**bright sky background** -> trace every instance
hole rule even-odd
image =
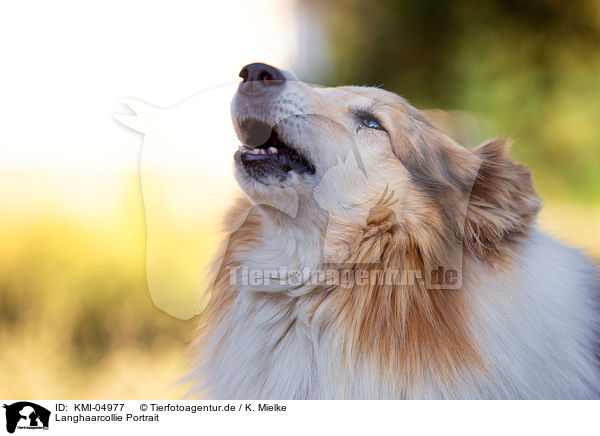
[[[3,2],[0,8],[0,57],[2,61],[0,72],[0,120],[0,167],[52,169],[88,169],[133,168],[139,155],[140,136],[128,131],[113,120],[111,114],[125,111],[118,101],[125,97],[133,97],[158,106],[170,106],[204,89],[238,80],[237,75],[242,66],[251,61],[262,60],[287,68],[293,61],[296,33],[293,2],[276,0],[199,2],[195,1],[63,1],[55,2],[31,1]]]

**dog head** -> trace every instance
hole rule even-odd
[[[235,172],[239,184],[251,199],[258,203],[265,201],[276,208],[286,210],[284,203],[294,196],[298,211],[317,220],[324,214],[341,225],[377,225],[383,220],[392,220],[407,243],[413,244],[422,256],[431,256],[444,251],[448,244],[464,245],[477,256],[484,257],[500,252],[502,246],[527,230],[537,214],[540,204],[527,168],[512,161],[507,154],[509,143],[503,140],[491,140],[471,151],[457,144],[434,126],[423,114],[397,95],[378,88],[356,87],[327,88],[312,86],[297,80],[292,74],[265,64],[249,64],[239,73],[243,80],[232,103],[233,125],[242,144],[235,154]]]

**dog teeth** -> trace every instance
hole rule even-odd
[[[247,145],[243,144],[238,147],[238,151],[243,153],[247,153],[256,155],[261,154],[259,155],[270,154],[278,154],[278,149],[275,147],[270,147],[267,149],[260,148],[256,147],[251,147]]]
[[[241,153],[258,154],[260,153],[260,150],[256,148],[250,147],[244,144],[243,144],[239,146],[238,151],[243,152]]]

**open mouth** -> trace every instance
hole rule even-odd
[[[292,170],[300,174],[315,174],[315,169],[310,160],[292,146],[284,142],[277,133],[277,129],[255,119],[249,119],[242,122],[240,126],[241,139],[243,143],[235,154],[236,161],[242,164],[249,176],[259,181],[264,181],[270,178],[275,178],[280,181],[284,181]]]

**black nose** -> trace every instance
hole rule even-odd
[[[253,63],[247,65],[240,71],[239,75],[243,80],[243,82],[256,81],[260,82],[264,85],[275,85],[280,84],[285,81],[285,77],[281,71],[274,67],[263,63]]]

